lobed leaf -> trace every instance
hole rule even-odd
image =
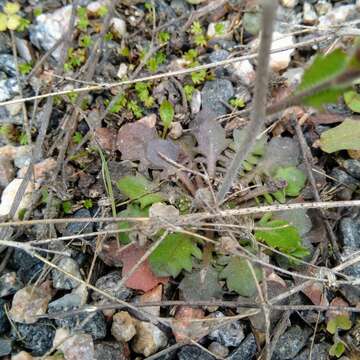
[[[153,272],[158,276],[166,276],[170,275],[174,277],[177,277],[183,269],[191,271],[193,264],[193,257],[201,259],[202,255],[201,250],[196,245],[190,236],[180,233],[174,233],[168,235],[149,257],[149,262]]]

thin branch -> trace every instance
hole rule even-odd
[[[264,126],[266,113],[266,105],[268,88],[269,66],[273,29],[277,6],[277,0],[263,0],[262,25],[262,29],[259,49],[257,69],[253,103],[252,107],[252,111],[250,115],[251,120],[246,129],[247,136],[245,138],[248,140],[241,143],[224,178],[221,186],[217,195],[218,202],[221,203],[230,189],[245,159],[247,158],[257,141],[257,138]]]

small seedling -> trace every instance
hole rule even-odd
[[[205,47],[207,44],[207,40],[202,27],[199,21],[194,21],[190,29],[190,32],[193,36],[193,40],[196,45],[201,47]]]
[[[348,330],[352,327],[352,323],[350,320],[348,315],[347,314],[345,315],[339,315],[330,319],[327,324],[327,331],[332,334],[333,334],[333,339],[334,343],[333,344],[329,350],[329,354],[332,356],[336,356],[337,358],[341,357],[345,350],[345,345],[343,341],[339,338],[338,332],[341,330]]]
[[[163,134],[163,138],[165,138],[167,131],[169,128],[173,120],[174,116],[174,108],[172,104],[167,100],[165,100],[161,103],[160,110],[160,118],[161,118],[164,129]]]
[[[215,26],[215,33],[217,36],[221,36],[225,34],[225,27],[224,23],[216,23]]]
[[[86,31],[88,26],[89,26],[89,22],[87,14],[87,9],[84,7],[79,7],[77,10],[78,21],[77,24],[77,28],[82,31]]]
[[[135,117],[139,119],[140,118],[141,118],[143,114],[142,110],[138,104],[135,100],[129,100],[127,103],[127,109],[132,112]]]
[[[194,86],[188,84],[184,86],[184,90],[186,97],[188,101],[191,101],[193,94],[195,90]]]
[[[245,107],[245,103],[243,99],[241,98],[232,98],[234,99],[230,99],[229,104],[236,109],[243,108]]]
[[[32,69],[32,64],[30,62],[27,62],[23,63],[19,63],[19,71],[21,75],[27,75]]]
[[[78,131],[76,132],[75,133],[72,138],[75,144],[79,144],[81,143],[83,139],[83,135],[79,132]]]
[[[158,35],[158,39],[161,44],[167,43],[170,39],[170,33],[166,32],[159,32]]]
[[[158,67],[166,62],[166,55],[164,52],[160,51],[159,51],[155,53],[155,55],[150,58],[147,63],[147,69],[151,72],[153,73],[157,71]]]
[[[93,203],[91,199],[88,199],[84,200],[84,207],[87,209],[91,209],[93,207]]]
[[[62,209],[64,214],[70,214],[72,211],[72,205],[70,201],[66,201],[62,202]]]
[[[150,108],[154,105],[155,101],[153,97],[150,95],[150,91],[149,90],[151,86],[149,83],[141,82],[135,84],[135,90],[137,94],[137,95],[144,105],[145,107]]]

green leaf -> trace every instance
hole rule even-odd
[[[287,184],[286,188],[282,191],[278,191],[272,194],[279,202],[283,203],[285,200],[285,196],[290,196],[294,197],[299,195],[304,186],[305,186],[306,178],[305,174],[300,170],[295,167],[291,166],[289,167],[279,168],[276,172],[274,178],[277,180],[286,180]]]
[[[205,81],[206,75],[206,70],[204,69],[199,71],[193,72],[191,74],[191,78],[193,82],[195,85],[200,84]]]
[[[226,279],[227,286],[230,291],[236,291],[239,295],[247,297],[253,296],[256,292],[256,283],[254,279],[250,268],[246,260],[241,258],[237,256],[233,256],[228,264],[225,268],[220,274],[220,278]],[[262,280],[262,273],[259,267],[253,266],[258,281]]]
[[[302,247],[302,240],[297,229],[284,220],[274,220],[267,222],[259,222],[260,227],[272,228],[273,229],[259,230],[255,231],[255,236],[258,241],[264,241],[267,245],[280,250],[281,251],[296,257],[302,257],[308,254],[306,248]]]
[[[327,331],[332,334],[335,334],[337,330],[348,330],[352,327],[352,323],[348,315],[339,315],[337,316],[332,318],[328,321],[327,326]]]
[[[345,70],[348,63],[348,56],[341,49],[337,49],[327,55],[317,55],[311,66],[305,71],[301,82],[297,90],[299,92],[312,88],[339,75]],[[304,101],[305,104],[311,106],[318,107],[325,103],[329,103],[336,102],[337,98],[342,94],[341,88],[336,88],[334,87],[318,93],[314,95],[307,97]]]
[[[126,209],[120,212],[119,215],[125,217],[148,217],[149,213],[149,212],[148,208],[144,209],[142,209],[136,204],[129,204]],[[118,236],[119,241],[123,244],[127,244],[131,242],[131,240],[129,236],[129,232],[121,232]],[[130,229],[133,225],[134,224],[127,221],[122,221],[118,223],[118,228],[124,230]]]
[[[360,94],[353,90],[351,90],[344,93],[344,100],[346,104],[353,112],[360,113]]]
[[[72,211],[72,205],[70,201],[64,201],[62,204],[62,209],[65,215],[66,214],[70,214]]]
[[[5,13],[0,13],[0,31],[2,32],[7,30],[7,15],[3,14]]]
[[[87,209],[91,209],[93,207],[93,203],[91,199],[85,199],[84,202],[84,207]]]
[[[7,22],[7,28],[10,30],[16,30],[20,24],[21,20],[21,17],[18,15],[14,14],[9,16]]]
[[[177,277],[183,269],[190,271],[192,270],[193,260],[193,256],[199,259],[202,258],[201,250],[197,247],[193,239],[188,235],[180,233],[175,233],[168,235],[149,257],[149,262],[153,272],[158,276],[166,276],[170,275],[174,277]]]
[[[360,150],[360,121],[351,119],[347,119],[336,127],[326,131],[321,134],[320,141],[320,146],[323,151],[327,153],[332,153],[341,150]]]
[[[338,358],[340,358],[344,352],[345,350],[345,346],[343,342],[342,341],[338,341],[334,343],[329,350],[329,355],[334,356],[335,356]]]
[[[3,9],[5,13],[5,14],[10,15],[16,14],[20,9],[20,5],[17,3],[13,3],[7,2],[4,7]]]
[[[163,201],[164,197],[159,193],[153,193],[153,188],[152,183],[142,176],[138,175],[139,176],[126,176],[121,179],[117,182],[117,186],[122,193],[129,198],[139,203],[141,208],[142,209],[154,203]]]
[[[160,111],[160,116],[162,123],[164,127],[164,132],[166,133],[167,130],[170,126],[173,120],[174,116],[174,110],[173,106],[168,100],[164,100],[161,104],[159,111]]]

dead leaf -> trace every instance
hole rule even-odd
[[[165,284],[169,281],[167,277],[157,277],[152,271],[149,264],[148,260],[145,260],[138,268],[130,277],[125,284],[128,288],[145,291],[145,292],[150,290],[160,283]],[[118,259],[123,262],[122,272],[122,276],[125,276],[137,263],[140,259],[145,253],[145,249],[139,247],[132,245],[126,249],[119,254]]]
[[[327,321],[328,321],[338,316],[345,316],[350,317],[350,316],[349,312],[345,311],[328,310],[326,313],[326,315]],[[346,301],[339,297],[335,297],[330,303],[329,306],[336,307],[349,307],[349,305]]]
[[[98,128],[96,129],[95,130],[95,140],[99,145],[104,150],[112,152],[114,150],[116,142],[116,133],[115,129],[105,128]]]
[[[325,293],[323,284],[318,282],[314,282],[309,285],[305,287],[302,291],[312,302],[315,305],[322,306],[326,306],[329,304]]]
[[[177,162],[180,151],[180,147],[173,142],[174,141],[168,140],[158,139],[154,139],[149,141],[147,145],[146,152],[146,157],[150,164],[149,166],[153,169],[167,169],[174,167],[159,154],[161,154],[172,161]]]

